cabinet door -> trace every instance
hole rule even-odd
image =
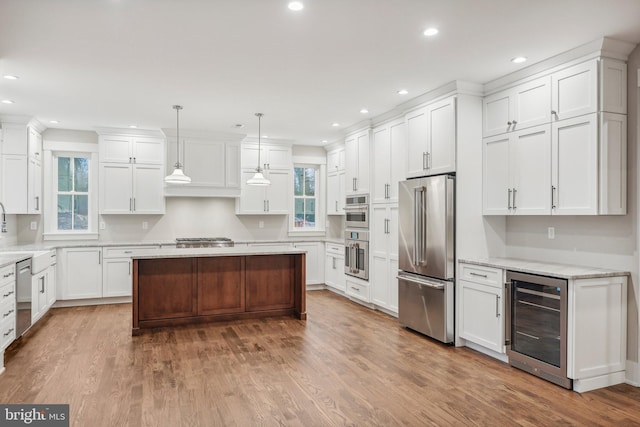
[[[226,176],[226,187],[231,188],[241,188],[241,183],[240,179],[241,177],[240,167],[241,161],[241,151],[239,145],[229,143],[225,145],[226,162],[225,166]]]
[[[46,271],[43,271],[32,277],[31,311],[31,322],[34,323],[43,315],[46,309]]]
[[[599,214],[606,215],[625,215],[627,211],[627,115],[608,113],[601,113],[599,129],[600,133],[599,150],[599,192],[598,196]]]
[[[483,136],[486,137],[502,134],[511,130],[511,112],[512,108],[510,105],[512,101],[511,94],[511,90],[506,90],[488,96],[483,99]]]
[[[131,138],[127,136],[117,136],[105,135],[100,137],[99,143],[100,157],[100,161],[107,163],[131,163],[132,161],[133,155],[131,147]]]
[[[105,259],[103,267],[103,284],[102,297],[109,297],[132,296],[131,258],[115,258],[113,259]]]
[[[149,164],[162,165],[164,162],[164,143],[163,139],[142,137],[132,137],[132,150],[133,162],[139,164]]]
[[[245,297],[244,276],[245,272],[244,257],[212,257],[208,258],[198,258],[197,280],[198,292],[198,315],[208,315],[243,312],[245,307]]]
[[[64,300],[90,298],[98,298],[102,297],[102,257],[101,248],[73,248],[73,249],[63,249],[63,269],[60,299]]]
[[[247,311],[258,311],[294,308],[294,283],[295,257],[287,255],[273,255],[271,256],[246,256],[245,307]]]
[[[389,196],[388,192],[390,184],[391,166],[391,145],[389,127],[387,125],[373,130],[373,169],[375,172],[372,178],[372,198],[374,203],[386,202]]]
[[[163,214],[165,211],[165,205],[163,177],[163,167],[160,165],[142,165],[136,164],[133,168],[133,212],[139,214]]]
[[[318,242],[311,242],[309,243],[297,243],[293,246],[297,248],[303,249],[307,251],[305,264],[306,270],[306,285],[315,285],[324,283],[324,274],[323,259],[324,261],[322,244]]]
[[[504,341],[503,290],[459,279],[459,307],[460,311],[459,318],[459,336],[484,347],[499,353],[504,353]]]
[[[344,258],[327,252],[325,259],[325,284],[344,293],[346,289],[344,271]]]
[[[243,170],[241,176],[242,186],[241,195],[237,200],[237,214],[262,214],[266,213],[266,187],[258,186],[251,186],[246,184],[246,181],[254,176],[255,170],[247,169],[249,170]]]
[[[353,136],[345,140],[345,194],[351,194],[356,192],[356,180],[358,176],[358,142],[356,137]]]
[[[389,296],[390,290],[388,253],[390,244],[387,231],[388,227],[389,217],[388,219],[389,210],[386,205],[378,205],[371,208],[372,215],[370,249],[371,247],[372,262],[370,274],[371,294],[371,298],[372,302],[382,307],[387,308],[389,303]]]
[[[551,80],[549,75],[529,82],[519,85],[514,88],[512,93],[513,99],[512,104],[513,108],[513,112],[509,120],[514,120],[511,130],[519,130],[534,126],[542,125],[551,121],[551,110],[550,106],[551,100]]]
[[[40,214],[42,211],[42,166],[40,160],[35,158],[30,157],[28,167],[28,212],[31,214]]]
[[[132,165],[120,163],[100,163],[100,214],[118,214],[123,213],[130,214],[133,210],[133,199],[132,190],[133,186],[132,179]]]
[[[369,192],[370,186],[370,173],[369,175],[370,167],[370,151],[369,147],[370,141],[369,131],[367,130],[357,136],[357,159],[358,165],[357,169],[356,192],[361,193],[365,193]]]
[[[388,201],[392,203],[398,203],[398,183],[404,180],[407,168],[407,150],[406,125],[404,121],[400,121],[391,124],[389,129],[390,131],[390,182],[388,192]],[[374,169],[374,177],[377,173],[377,169]]]
[[[55,264],[50,266],[47,270],[47,307],[51,307],[55,303],[56,299],[57,279],[57,268]]]
[[[192,180],[192,185],[205,185],[215,187],[224,187],[226,175],[225,160],[225,144],[212,142],[207,140],[193,139],[185,142],[184,151],[184,171]]]
[[[511,199],[509,176],[509,141],[510,137],[507,133],[483,139],[483,215],[505,215],[510,213]]]
[[[327,177],[327,215],[337,215],[339,212],[339,207],[340,203],[339,198],[340,194],[339,187],[339,177],[337,173],[333,173]]]
[[[2,168],[0,172],[2,175],[1,183],[2,183],[2,200],[7,214],[24,214],[28,213],[27,209],[28,171],[28,160],[27,155],[2,155]]]
[[[455,98],[452,97],[437,103],[433,104],[428,107],[429,125],[429,142],[430,148],[427,161],[429,174],[439,174],[451,172],[455,172],[456,164],[456,119]]]
[[[329,173],[333,173],[338,171],[339,169],[339,150],[332,150],[327,153],[327,172]]]
[[[272,214],[288,214],[289,212],[291,202],[289,197],[290,191],[290,172],[287,170],[270,170],[266,176],[271,182],[271,185],[267,187],[266,191],[267,197],[267,213]]]
[[[265,160],[267,164],[265,169],[274,170],[272,169],[288,170],[292,170],[292,159],[291,148],[288,146],[266,146],[266,158],[263,162],[264,164]]]
[[[429,149],[428,144],[428,118],[426,112],[426,108],[421,108],[406,115],[407,155],[407,177],[423,176],[427,168],[427,163],[426,154]]]
[[[552,164],[553,205],[552,214],[574,215],[584,214],[593,215],[598,214],[598,139],[597,113],[553,123],[552,128]]]
[[[28,155],[30,159],[35,159],[39,162],[43,161],[42,160],[42,136],[36,131],[30,127],[28,129]]]
[[[509,145],[509,170],[511,186],[514,190],[512,201],[513,213],[519,215],[549,215],[551,211],[551,160],[550,156],[551,146],[550,125],[544,125],[515,132],[512,134]]]
[[[138,261],[138,315],[140,320],[149,320],[191,317],[197,315],[197,258],[175,258],[173,259],[146,259]]]
[[[597,60],[592,60],[568,68],[552,74],[552,109],[555,113],[551,119],[558,121],[587,114],[596,112],[598,99]]]
[[[371,302],[386,309],[389,304],[390,284],[388,280],[389,278],[389,265],[387,257],[381,257],[374,254],[372,257],[372,261],[370,274],[371,294]]]

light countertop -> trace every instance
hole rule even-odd
[[[583,266],[555,263],[551,263],[511,258],[486,258],[484,259],[458,259],[459,263],[463,263],[491,267],[520,272],[561,278],[566,279],[583,279],[607,277],[626,276],[630,275],[629,271],[606,269],[588,266]]]
[[[306,250],[289,246],[249,247],[238,246],[234,247],[212,248],[195,248],[173,249],[152,250],[146,251],[142,254],[137,254],[132,256],[133,259],[148,259],[194,257],[240,256],[263,255],[296,254],[301,254],[306,253]]]

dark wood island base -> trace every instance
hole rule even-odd
[[[145,328],[170,326],[218,321],[290,315],[306,321],[305,278],[305,253],[283,254],[240,255],[226,256],[194,256],[133,258],[133,335],[138,335]]]

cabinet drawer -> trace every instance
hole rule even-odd
[[[16,300],[7,300],[0,304],[0,322],[8,321],[10,319],[15,319],[16,315]]]
[[[147,251],[159,249],[159,245],[154,245],[150,246],[140,246],[118,247],[104,247],[104,258],[124,258],[129,257],[135,254],[139,254]]]
[[[4,349],[15,340],[16,336],[15,326],[15,316],[11,316],[4,320],[0,320],[0,351]]]
[[[12,300],[10,301],[15,301],[16,298],[15,293],[15,284],[12,280],[12,282],[4,285],[0,287],[0,305],[4,304],[7,301]]]
[[[347,295],[357,298],[366,302],[369,302],[370,299],[369,294],[369,286],[364,284],[353,282],[348,280],[346,283],[346,291]]]
[[[2,286],[15,281],[15,264],[11,264],[0,269],[0,286]]]
[[[503,270],[498,268],[466,264],[462,263],[460,265],[460,279],[468,280],[472,282],[479,283],[494,287],[503,288]]]
[[[344,255],[344,245],[330,243],[326,243],[326,252],[329,253],[337,255]]]

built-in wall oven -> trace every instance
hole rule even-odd
[[[368,280],[369,246],[369,231],[354,229],[347,229],[345,232],[345,274],[360,278],[364,280]]]
[[[507,330],[507,336],[510,341],[507,349],[510,365],[519,368],[566,388],[572,389],[572,380],[567,377],[567,280],[517,272],[507,271],[507,280],[509,319]]]
[[[360,228],[369,229],[369,194],[363,194],[361,195],[347,196],[344,211],[345,209],[345,225],[347,229]]]

